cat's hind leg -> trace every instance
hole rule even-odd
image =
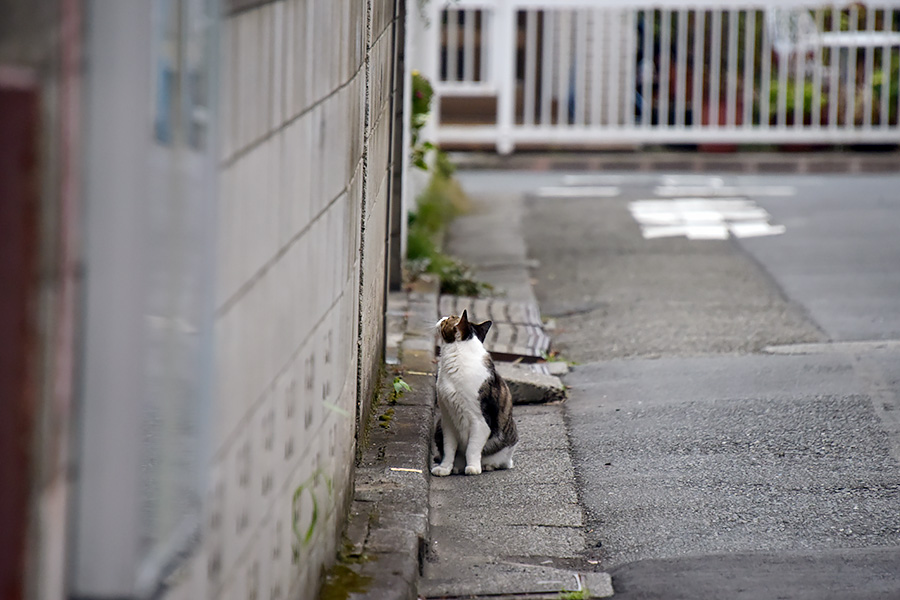
[[[512,469],[514,465],[512,456],[515,448],[515,446],[510,446],[502,449],[491,455],[483,457],[482,460],[483,469],[487,471],[490,470]]]

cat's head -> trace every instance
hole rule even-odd
[[[492,324],[492,321],[488,320],[481,323],[471,323],[468,319],[467,312],[465,309],[460,316],[448,316],[441,319],[438,323],[438,329],[444,343],[451,343],[468,340],[475,336],[483,343]]]

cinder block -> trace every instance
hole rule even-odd
[[[507,382],[516,404],[544,403],[564,400],[567,395],[566,389],[558,377],[552,375],[539,373],[527,367],[530,366],[501,362],[496,362],[497,371]]]
[[[295,32],[295,38],[297,42],[298,54],[302,62],[296,71],[297,78],[295,80],[297,88],[296,99],[298,103],[298,112],[304,110],[313,103],[315,95],[315,83],[313,79],[313,61],[315,46],[314,34],[315,30],[315,24],[313,11],[314,7],[314,2],[305,1],[300,3],[297,11],[298,21],[298,26]]]
[[[271,117],[269,128],[274,131],[280,127],[285,119],[283,106],[284,90],[284,77],[285,41],[284,36],[285,2],[282,0],[271,4],[271,20],[270,25],[272,45],[272,59],[270,64],[272,81],[270,101],[271,101]]]
[[[282,219],[282,202],[283,191],[281,183],[281,163],[279,159],[282,147],[283,132],[279,132],[265,143],[266,148],[265,159],[267,170],[265,177],[268,200],[265,208],[267,217],[265,242],[267,247],[266,258],[267,263],[279,253],[283,246],[279,232]]]
[[[282,93],[281,97],[283,120],[288,121],[298,113],[294,104],[294,95],[296,60],[296,53],[295,26],[297,6],[296,0],[285,0],[284,5],[281,25],[283,40],[283,69],[284,77],[282,83]]]
[[[228,312],[216,322],[217,351],[215,357],[215,371],[218,377],[217,394],[218,404],[215,412],[216,418],[216,426],[213,431],[214,439],[214,447],[217,452],[220,446],[234,428],[236,407],[239,401],[240,387],[240,381],[242,377],[242,371],[237,367],[240,354],[240,344],[238,326],[233,310]]]
[[[229,167],[221,170],[219,174],[219,194],[216,213],[216,228],[215,281],[216,289],[214,302],[216,307],[220,307],[225,301],[233,284],[231,282],[231,253],[232,245],[231,234],[234,218],[233,212],[234,208],[232,200],[233,168]]]
[[[304,338],[305,330],[309,325],[303,317],[300,307],[303,301],[303,295],[307,293],[303,269],[305,265],[306,258],[303,254],[304,244],[302,239],[298,239],[295,243],[291,244],[285,256],[285,277],[290,288],[290,293],[286,307],[286,333],[290,340],[288,351],[292,357]]]
[[[338,363],[339,372],[346,373],[346,381],[355,381],[356,370],[354,361],[356,354],[356,341],[357,307],[356,296],[349,292],[354,288],[351,284],[347,293],[342,296],[341,303],[341,314],[340,318],[341,332],[339,339],[340,348],[338,354],[340,359]]]
[[[326,160],[323,133],[322,135],[323,110],[322,106],[317,106],[308,112],[309,141],[306,152],[301,156],[310,163],[310,187],[309,192],[311,200],[311,220],[316,218],[324,207],[325,187],[325,170],[330,167]]]
[[[298,120],[298,127],[295,151],[293,155],[294,163],[289,167],[296,172],[296,189],[294,194],[297,219],[295,223],[295,233],[303,229],[311,220],[313,213],[312,209],[313,205],[311,182],[311,171],[314,163],[309,159],[312,155],[311,149],[311,132],[310,127],[311,115],[306,115]]]
[[[316,284],[314,293],[315,309],[313,315],[317,318],[323,316],[328,308],[329,272],[330,255],[327,236],[327,213],[322,213],[313,224],[312,229],[314,250],[317,256],[317,260],[311,273],[312,280]]]
[[[285,501],[285,495],[281,494],[273,508],[272,518],[269,523],[269,530],[266,539],[268,553],[266,557],[269,566],[268,591],[268,596],[263,596],[272,600],[285,599],[290,586],[291,572],[291,550],[290,543],[292,532],[290,525],[290,503]]]
[[[335,214],[334,207],[332,204],[323,215],[319,227],[322,245],[330,251],[323,252],[322,259],[319,265],[319,276],[316,280],[320,282],[318,292],[322,297],[323,309],[327,310],[335,298],[336,280],[336,262],[340,259],[333,250],[334,241],[330,235],[335,226]]]
[[[263,449],[267,467],[271,472],[272,478],[270,491],[266,494],[276,500],[281,489],[289,474],[284,467],[283,449],[287,438],[288,423],[293,415],[289,415],[288,406],[292,389],[295,383],[292,365],[276,378],[272,390],[266,418],[272,418],[270,423],[264,423]]]
[[[245,11],[234,18],[237,22],[238,34],[239,63],[236,72],[238,76],[237,87],[239,94],[238,132],[236,150],[240,151],[248,145],[253,135],[253,123],[256,107],[255,95],[258,89],[256,79],[255,58],[257,53],[258,41],[253,34],[254,27],[257,21],[258,11]]]
[[[254,440],[256,446],[254,453],[256,459],[256,467],[251,475],[251,494],[259,499],[259,511],[256,515],[257,527],[261,526],[263,518],[267,514],[274,497],[276,473],[275,434],[275,408],[277,400],[276,394],[280,391],[279,384],[280,378],[266,393],[262,402],[254,415],[254,426],[257,431]]]
[[[237,41],[235,33],[236,21],[232,19],[223,20],[220,30],[221,46],[224,50],[221,54],[223,63],[220,73],[219,101],[220,125],[219,134],[220,142],[218,158],[220,163],[224,161],[233,154],[235,141],[236,103],[236,82],[235,71],[237,67]]]
[[[280,153],[276,158],[281,164],[281,194],[279,199],[280,213],[280,225],[279,238],[282,245],[286,245],[300,229],[297,224],[297,174],[295,166],[298,141],[299,123],[295,122],[286,126],[282,135],[282,144]]]
[[[254,141],[260,139],[270,131],[271,111],[271,98],[274,90],[272,84],[273,44],[273,34],[272,19],[274,3],[266,3],[256,10],[259,14],[259,23],[256,32],[258,47],[258,58],[255,66],[258,70],[257,76],[259,80],[258,87],[255,95],[257,99],[257,112],[253,138]]]
[[[295,333],[295,345],[300,343],[307,337],[313,323],[308,316],[312,314],[312,297],[315,292],[314,286],[310,277],[310,267],[312,250],[310,246],[310,239],[308,234],[298,238],[291,251],[293,262],[290,268],[297,288],[296,303],[291,307],[292,323]]]

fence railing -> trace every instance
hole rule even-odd
[[[425,21],[418,43],[422,45],[408,63],[433,81],[435,90],[431,136],[437,143],[493,145],[504,154],[519,146],[591,146],[702,143],[881,144],[900,143],[900,2],[828,3],[793,0],[721,1],[629,0],[433,0],[417,15]]]

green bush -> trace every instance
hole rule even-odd
[[[457,295],[476,296],[491,292],[491,287],[474,279],[470,268],[461,261],[442,252],[441,247],[444,235],[451,221],[468,208],[468,199],[456,181],[434,172],[427,188],[417,199],[417,210],[410,214],[407,242],[407,257],[410,274],[414,276],[423,273],[431,273],[439,278],[442,293]]]
[[[412,80],[412,110],[411,121],[412,137],[411,160],[416,167],[431,172],[431,178],[426,188],[416,200],[416,210],[409,215],[407,242],[407,264],[409,275],[414,277],[421,273],[430,273],[439,277],[442,293],[475,296],[491,291],[490,286],[475,280],[469,267],[460,261],[443,253],[441,249],[445,233],[452,220],[469,209],[469,200],[453,176],[455,167],[447,154],[431,143],[420,139],[420,131],[427,120],[433,95],[433,88],[426,78],[414,70]],[[429,155],[432,163],[429,168]]]

